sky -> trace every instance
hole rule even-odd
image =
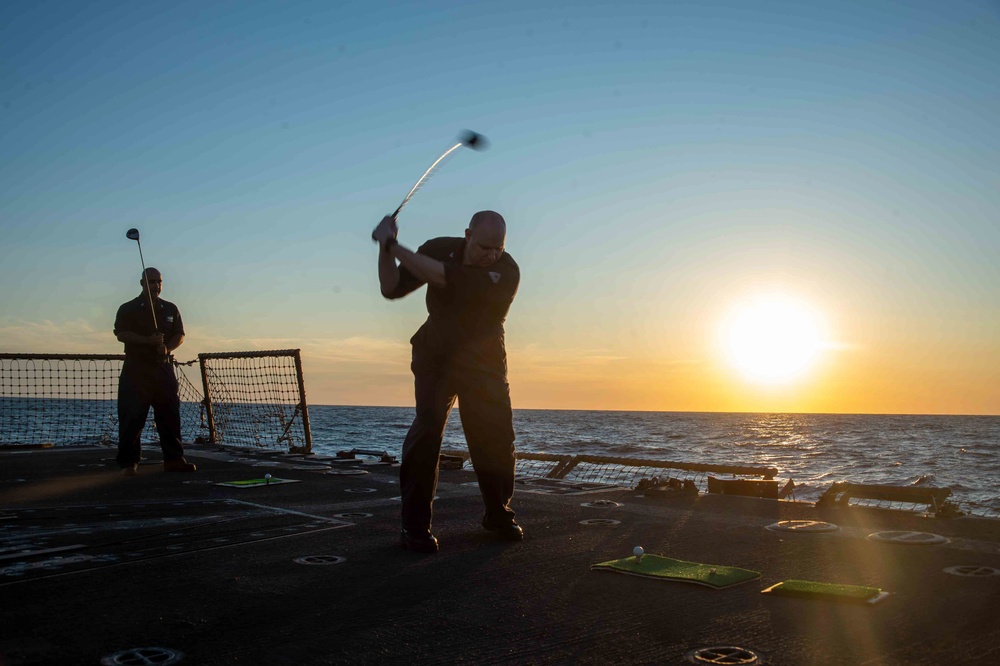
[[[691,411],[1000,414],[1000,2],[993,0],[836,1],[463,2],[59,2],[7,0],[0,16],[0,352],[120,353],[112,328],[117,306],[139,294],[139,249],[124,233],[139,228],[145,262],[164,273],[163,297],[180,307],[188,337],[175,356],[190,361],[200,352],[301,348],[310,404],[413,405],[408,339],[426,317],[422,291],[398,302],[380,297],[371,230],[465,128],[488,136],[491,150],[456,152],[413,198],[399,218],[401,244],[413,249],[432,236],[460,236],[474,211],[496,209],[508,222],[507,246],[523,276],[506,324],[511,399],[515,408]]]

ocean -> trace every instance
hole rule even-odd
[[[814,500],[835,481],[875,484],[950,487],[956,499],[1000,511],[1000,416],[979,416],[704,413],[552,410],[520,410],[514,410],[515,445],[520,451],[562,454],[584,454],[703,463],[741,464],[779,468],[779,478],[795,481],[797,499]],[[413,408],[332,406],[310,405],[314,452],[327,455],[354,448],[382,450],[397,456],[413,415]],[[457,408],[452,414],[445,435],[445,448],[466,448]]]
[[[950,487],[956,500],[972,503],[1000,515],[1000,416],[954,416],[709,413],[550,410],[519,409],[514,412],[517,449],[528,453],[581,454],[699,463],[717,463],[776,467],[779,479],[792,479],[796,485],[795,499],[814,500],[835,481],[890,485]],[[50,441],[60,445],[118,441],[114,401],[49,399],[41,400],[2,397],[0,401],[0,444],[28,444]],[[314,453],[329,455],[355,448],[382,451],[399,457],[403,439],[413,417],[413,408],[309,405]],[[284,412],[286,425],[293,408],[289,405],[248,412],[238,403],[215,414],[225,444],[282,448],[286,445],[275,440],[282,427],[268,414]],[[189,442],[208,434],[198,402],[182,402],[183,436]],[[445,448],[465,449],[458,408],[452,412],[445,434]],[[143,439],[147,446],[156,439],[151,413]]]

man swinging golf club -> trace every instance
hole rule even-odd
[[[439,545],[431,530],[433,500],[438,478],[438,463],[446,423],[457,397],[463,428],[485,506],[483,527],[505,540],[520,541],[524,534],[509,506],[514,490],[515,448],[504,339],[504,322],[520,281],[518,265],[504,250],[506,227],[504,218],[494,211],[482,211],[473,215],[463,238],[440,237],[427,241],[416,253],[398,244],[396,216],[386,216],[373,231],[373,239],[379,243],[378,270],[381,292],[386,299],[399,299],[426,284],[428,318],[412,338],[412,368],[415,379],[416,415],[403,444],[400,478],[402,497],[402,546],[417,552],[437,552]]]
[[[162,275],[156,268],[145,268],[143,259],[143,271],[140,281],[143,291],[136,298],[121,305],[116,316],[114,334],[125,347],[125,358],[119,380],[118,395],[119,438],[117,461],[126,476],[136,476],[141,455],[140,439],[151,405],[153,409],[163,455],[165,472],[195,472],[197,467],[184,459],[181,434],[178,386],[169,354],[184,341],[184,328],[178,308],[174,304],[159,298],[162,287]],[[139,242],[139,231],[130,228],[126,237]]]

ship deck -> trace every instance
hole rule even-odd
[[[567,664],[765,663],[770,664],[995,664],[1000,657],[1000,521],[977,518],[940,518],[858,507],[816,508],[810,503],[717,495],[646,497],[631,489],[594,488],[567,482],[533,484],[520,478],[513,505],[527,536],[522,543],[502,543],[480,528],[481,500],[471,470],[442,470],[434,517],[442,552],[428,556],[405,551],[398,545],[398,467],[369,460],[346,461],[190,446],[187,457],[200,468],[196,474],[167,474],[152,460],[134,477],[123,477],[115,467],[113,448],[82,448],[0,452],[0,665],[128,663],[142,647],[151,663],[220,664]],[[672,558],[759,571],[761,579],[722,589],[594,571],[591,564],[628,556],[635,545]],[[762,595],[763,588],[788,579],[875,586],[891,594],[874,605]],[[840,529],[823,533],[777,532],[767,527],[788,520],[828,521]],[[229,487],[219,483],[261,478],[267,472],[274,478],[267,486]],[[934,533],[942,542],[915,544],[909,532]],[[905,542],[873,540],[878,531]]]

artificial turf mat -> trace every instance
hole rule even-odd
[[[735,567],[690,562],[657,555],[646,554],[641,557],[641,562],[636,562],[636,557],[632,556],[591,565],[591,570],[606,571],[657,579],[691,583],[707,586],[716,589],[720,589],[759,579],[761,573]]]
[[[243,480],[215,483],[215,485],[222,486],[244,488],[250,488],[299,482],[299,480],[274,478],[266,479],[262,478]]]
[[[801,598],[818,599],[873,604],[879,602],[890,594],[874,587],[825,583],[792,579],[781,582],[762,590],[762,594],[770,594]]]

